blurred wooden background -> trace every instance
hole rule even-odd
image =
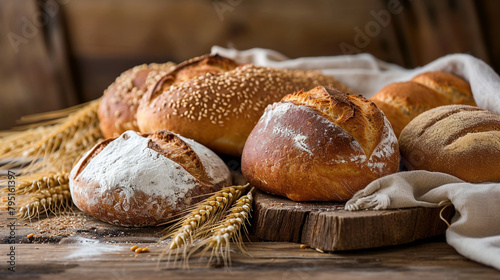
[[[271,1],[257,0],[180,0],[0,0],[0,129],[10,128],[20,116],[62,108],[97,98],[110,83],[123,71],[137,64],[170,61],[178,62],[209,52],[212,45],[245,49],[258,47],[274,49],[292,58],[304,56],[338,55],[356,52],[368,52],[383,60],[411,68],[422,65],[449,53],[469,53],[489,63],[499,73],[500,67],[500,0],[449,0],[445,1],[421,0],[349,0],[320,0],[302,1],[280,0]]]

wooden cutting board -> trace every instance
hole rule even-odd
[[[353,212],[344,210],[344,203],[309,202],[295,202],[288,199],[270,195],[257,191],[255,195],[252,227],[256,236],[262,239],[272,241],[283,241],[301,243],[325,251],[338,251],[371,248],[408,243],[420,239],[444,234],[447,226],[439,217],[440,208],[424,208],[420,207],[395,210],[384,210],[380,211],[366,210]],[[453,207],[448,207],[443,213],[443,217],[449,221],[454,212]]]

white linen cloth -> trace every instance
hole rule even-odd
[[[455,206],[456,212],[446,233],[447,242],[461,254],[473,260],[500,270],[500,183],[470,184],[448,174],[420,170],[401,172],[375,180],[364,189],[356,193],[353,198],[346,203],[346,209],[352,211],[364,209],[391,209],[422,206],[423,207],[437,207],[442,202],[450,202]],[[420,73],[430,71],[446,71],[457,75],[469,81],[478,106],[500,115],[500,77],[485,62],[466,54],[451,54],[438,59],[422,67],[407,69],[377,59],[369,54],[323,57],[310,57],[289,59],[276,51],[258,48],[242,51],[214,46],[212,52],[234,59],[239,62],[279,68],[302,69],[314,69],[333,76],[351,88],[355,93],[370,97],[387,84],[399,81],[406,81]]]

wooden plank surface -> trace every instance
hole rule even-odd
[[[110,225],[94,219],[75,210],[75,214],[70,219],[77,222],[65,227],[59,226],[68,218],[64,216],[36,221],[15,221],[15,244],[9,244],[9,230],[10,217],[6,211],[0,211],[0,279],[147,279],[154,278],[175,279],[319,279],[417,279],[427,278],[432,279],[499,279],[500,273],[493,269],[468,260],[459,254],[440,237],[403,245],[372,249],[339,252],[328,254],[319,252],[311,248],[301,249],[299,243],[272,242],[264,242],[250,234],[250,240],[245,245],[251,257],[233,249],[231,254],[232,266],[229,270],[219,266],[206,267],[208,256],[194,256],[190,261],[190,270],[168,268],[165,258],[158,262],[160,254],[166,246],[166,241],[158,242],[164,228],[159,227],[141,228],[126,228]],[[7,271],[7,263],[10,246],[15,246],[16,272]],[[130,247],[136,244],[142,247],[149,247],[149,253],[137,254],[130,251]],[[34,238],[29,240],[26,235],[34,233]]]
[[[206,267],[206,258],[195,258],[190,262],[191,270],[167,268],[164,259],[158,263],[158,257],[165,244],[149,243],[140,244],[150,248],[150,253],[137,255],[129,250],[130,244],[117,244],[95,243],[78,240],[74,243],[56,244],[20,244],[15,246],[18,259],[16,272],[0,271],[0,278],[6,279],[65,279],[148,279],[161,277],[165,279],[374,279],[422,279],[426,277],[430,279],[498,279],[499,273],[495,270],[467,260],[458,254],[444,242],[435,241],[388,248],[331,254],[323,254],[311,249],[300,249],[298,244],[274,242],[255,242],[245,244],[252,258],[237,252],[232,253],[232,266],[229,270],[221,267]],[[2,246],[2,256],[4,251]]]
[[[313,203],[297,202],[263,193],[258,191],[255,196],[255,203],[253,223],[256,236],[265,240],[276,241],[300,242],[325,251],[334,251],[362,249],[409,243],[416,240],[444,234],[447,225],[439,217],[440,208],[414,208],[378,211],[345,211],[343,203]],[[452,214],[452,208],[442,212],[449,219]]]

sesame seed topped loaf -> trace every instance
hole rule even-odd
[[[148,86],[152,85],[158,80],[167,72],[173,68],[176,64],[169,62],[162,64],[145,64],[134,67],[121,74],[105,91],[99,105],[98,114],[101,130],[105,138],[116,137],[128,130],[139,131],[136,120],[136,110],[143,95],[147,90]]]
[[[331,77],[312,71],[276,69],[248,64],[240,65],[229,59],[216,55],[206,55],[183,62],[164,76],[153,86],[147,91],[139,105],[137,113],[137,121],[140,131],[144,133],[164,129],[178,133],[186,137],[191,138],[217,152],[230,155],[240,156],[246,139],[268,105],[278,101],[286,95],[303,89],[308,90],[319,85],[326,85],[338,88],[342,90],[348,90],[346,86]]]
[[[79,209],[103,221],[118,225],[136,227],[157,225],[173,219],[178,214],[190,206],[203,199],[203,195],[209,194],[231,184],[231,175],[225,163],[214,153],[202,145],[190,139],[185,138],[169,131],[162,130],[154,133],[141,135],[133,131],[124,132],[120,137],[107,139],[97,145],[85,155],[73,168],[69,177],[69,184],[73,201]]]
[[[268,106],[265,112],[249,136],[243,151],[241,167],[243,174],[253,186],[269,193],[285,196],[295,201],[346,201],[372,181],[383,176],[397,172],[400,158],[397,139],[386,117],[373,103],[364,97],[344,93],[334,89],[319,86],[307,92],[301,91],[284,97],[281,101]]]

